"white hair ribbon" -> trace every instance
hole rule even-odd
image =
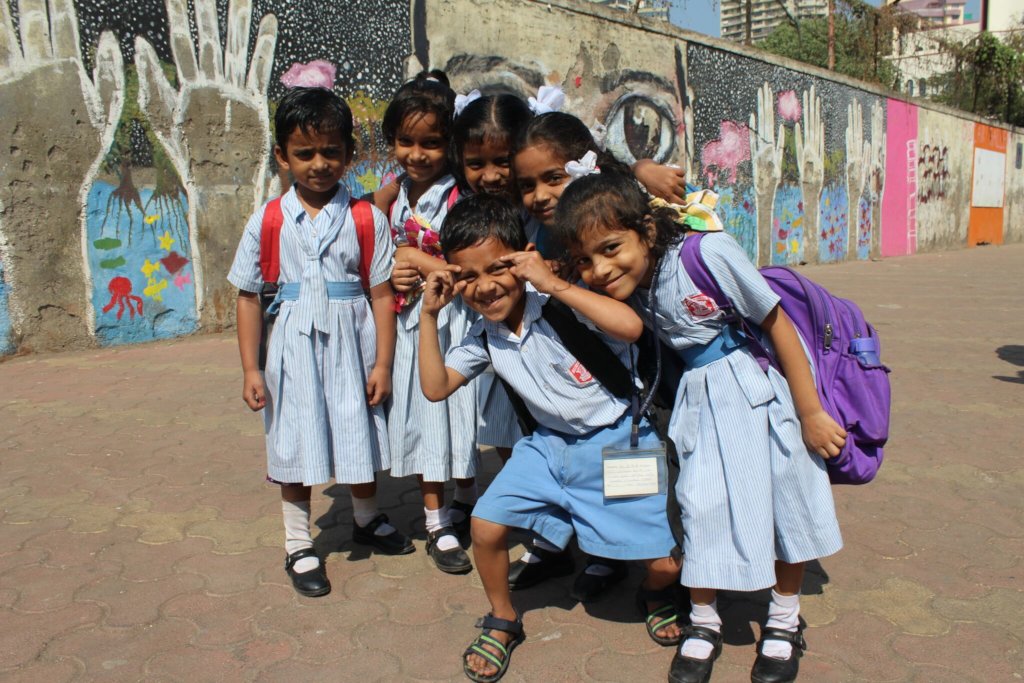
[[[591,174],[600,174],[600,170],[596,164],[597,158],[597,154],[593,151],[588,151],[582,158],[576,161],[569,161],[565,166],[565,171],[570,177],[569,183],[573,181]]]
[[[594,127],[589,128],[591,135],[597,147],[603,151],[606,149],[605,142],[607,135],[607,128],[604,124],[595,121]]]
[[[529,107],[534,114],[539,115],[560,110],[565,100],[565,95],[561,88],[557,86],[541,86],[538,91],[536,97],[532,97],[528,98]]]
[[[454,105],[454,113],[456,117],[460,115],[467,105],[481,97],[481,93],[477,88],[465,95],[456,94]]]

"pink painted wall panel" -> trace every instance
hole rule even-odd
[[[887,105],[886,154],[886,179],[881,212],[882,223],[881,240],[881,254],[886,257],[912,254],[916,252],[917,232],[916,208],[917,204],[918,111],[916,106],[897,100],[889,99]]]

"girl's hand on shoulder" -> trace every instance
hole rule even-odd
[[[391,276],[391,281],[392,287],[396,292],[403,293],[409,292],[422,284],[421,277],[418,269],[414,265],[407,261],[400,260],[395,262]]]
[[[825,459],[829,459],[838,456],[846,441],[847,433],[825,410],[820,410],[807,416],[801,416],[800,420],[803,439],[810,450]]]
[[[369,406],[375,407],[387,399],[391,392],[392,381],[391,374],[391,369],[381,366],[375,366],[368,376],[366,387],[367,398]]]
[[[552,266],[544,260],[539,251],[522,251],[511,254],[508,259],[512,264],[512,273],[519,279],[530,283],[541,293],[551,294],[560,285],[564,286],[566,283],[559,278],[556,273],[552,271]]]
[[[435,315],[465,289],[466,281],[457,281],[456,277],[462,268],[458,266],[449,264],[429,274],[424,285],[423,293],[422,314]]]
[[[265,386],[263,378],[261,374],[258,370],[249,370],[244,373],[242,398],[252,411],[258,411],[265,407],[266,402],[265,393]]]
[[[658,197],[671,203],[680,204],[685,203],[686,187],[685,172],[681,169],[666,165],[658,164],[648,158],[635,162],[633,169],[635,175],[651,195]]]

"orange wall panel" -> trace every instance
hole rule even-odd
[[[974,139],[975,147],[975,159],[972,174],[972,188],[975,184],[975,177],[982,171],[978,167],[978,150],[1001,154],[1003,196],[999,198],[998,206],[975,206],[977,186],[972,194],[968,234],[968,246],[974,246],[982,243],[991,244],[1003,244],[1003,237],[1005,186],[1005,156],[1007,148],[1008,132],[1003,129],[975,123]],[[984,181],[987,186],[988,181]]]

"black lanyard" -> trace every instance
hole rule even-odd
[[[660,263],[655,266],[649,291],[648,302],[652,336],[655,350],[656,368],[654,378],[642,403],[639,399],[639,390],[635,390],[632,395],[631,404],[632,422],[630,438],[630,448],[638,448],[639,434],[639,425],[643,416],[647,413],[661,379],[662,371],[661,345],[656,330],[657,321],[655,312],[656,300],[656,288],[660,267]],[[637,375],[632,352],[630,352],[630,364],[631,374],[635,381]]]

